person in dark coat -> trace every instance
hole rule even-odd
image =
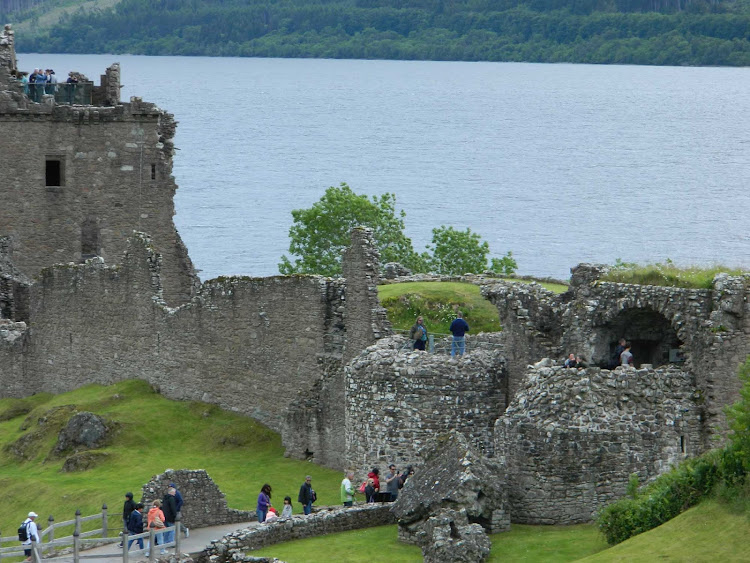
[[[130,515],[136,508],[136,504],[133,500],[133,493],[128,491],[125,495],[125,501],[124,501],[122,517],[123,523],[123,534],[127,534],[129,529],[128,527]],[[122,547],[122,541],[119,545],[119,547]]]
[[[175,483],[171,482],[168,486],[175,489],[175,497],[177,505],[177,511],[178,515],[182,521],[182,509],[184,502],[184,500],[180,492]],[[182,528],[181,528],[185,535],[185,537],[189,537],[189,530],[184,524],[184,522],[182,522]]]
[[[311,485],[311,476],[307,474],[305,481],[302,485],[299,492],[298,496],[298,500],[303,506],[303,512],[306,516],[310,514],[313,501],[313,491]]]
[[[163,499],[161,508],[165,518],[165,524],[167,528],[173,528],[176,520],[177,512],[176,490],[174,487],[170,487]],[[174,530],[168,530],[164,534],[164,543],[169,543],[174,541]]]
[[[132,536],[144,533],[143,526],[143,520],[142,513],[145,506],[141,503],[137,503],[129,518],[127,527],[128,531],[128,534]],[[128,540],[128,551],[134,541],[138,542],[139,549],[144,549],[143,538],[137,538]]]

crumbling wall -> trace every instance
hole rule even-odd
[[[189,528],[197,528],[227,524],[254,521],[257,517],[255,511],[246,511],[229,508],[224,494],[204,469],[189,470],[175,470],[169,469],[163,473],[155,476],[142,487],[142,495],[139,502],[144,503],[147,511],[155,499],[161,500],[167,492],[170,483],[174,483],[182,496],[184,503],[181,512],[181,524]]]
[[[529,370],[523,385],[495,426],[496,452],[505,463],[510,489],[511,521],[519,523],[550,524],[567,524],[590,521],[595,512],[606,503],[624,495],[630,473],[637,473],[642,483],[666,471],[674,464],[700,451],[702,410],[698,393],[689,374],[674,367],[663,369],[618,368],[614,371],[591,368],[576,370],[543,365]]]
[[[491,456],[494,450],[493,425],[505,408],[506,383],[503,359],[497,353],[478,351],[457,359],[415,351],[399,352],[404,342],[403,337],[389,337],[368,348],[346,366],[346,462],[353,467],[364,467],[393,462],[400,467],[419,460],[419,452],[439,434],[453,428],[461,432],[478,452]]]
[[[177,187],[172,176],[174,117],[155,106],[135,98],[128,104],[119,104],[119,64],[107,69],[106,82],[99,88],[102,106],[57,105],[50,95],[40,103],[31,103],[17,82],[11,80],[6,69],[0,69],[6,81],[0,84],[0,123],[3,133],[0,143],[0,168],[3,172],[3,182],[0,188],[3,204],[0,208],[0,234],[9,236],[13,244],[15,265],[28,276],[34,276],[44,267],[63,262],[80,262],[92,256],[100,256],[109,264],[117,263],[125,250],[126,240],[134,230],[148,232],[162,258],[164,297],[172,305],[185,303],[195,292],[197,281],[192,263],[173,223],[174,207],[173,198]],[[11,56],[0,47],[0,66],[10,64],[2,61]]]
[[[713,446],[712,436],[726,432],[726,422],[722,407],[737,400],[740,386],[737,376],[738,367],[750,353],[750,289],[747,276],[718,275],[711,290],[625,284],[600,281],[606,266],[582,264],[573,269],[569,291],[558,296],[537,286],[504,282],[485,287],[482,291],[498,308],[503,326],[511,395],[523,376],[526,365],[532,364],[542,357],[562,358],[570,352],[583,355],[589,364],[605,367],[618,338],[632,339],[634,332],[649,330],[663,333],[664,342],[659,343],[653,334],[648,335],[655,347],[663,347],[663,355],[675,346],[680,357],[675,363],[691,374],[705,401],[705,419],[701,443],[703,451]],[[635,346],[636,366],[645,361]],[[657,350],[644,359],[649,363]],[[641,323],[639,327],[629,325],[629,321]],[[657,328],[644,326],[651,321]],[[671,358],[659,363],[670,364]]]

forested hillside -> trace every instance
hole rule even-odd
[[[17,38],[20,51],[87,53],[128,53],[158,55],[193,55],[463,60],[608,63],[674,65],[750,65],[750,0],[304,0],[123,0],[113,8],[64,16],[57,25],[32,37],[27,35]]]

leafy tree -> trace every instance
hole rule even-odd
[[[482,240],[480,235],[473,232],[468,227],[464,232],[444,225],[433,230],[432,246],[427,246],[432,252],[432,256],[426,256],[427,264],[430,271],[440,274],[453,275],[460,275],[466,273],[478,273],[488,269],[487,258],[490,251],[488,242]],[[493,258],[490,267],[494,272],[507,275],[514,273],[517,268],[517,263],[512,257],[512,253],[508,252],[503,258]]]
[[[279,271],[283,274],[301,273],[334,276],[341,274],[341,251],[350,244],[350,230],[357,226],[365,226],[372,229],[380,251],[382,263],[397,261],[409,268],[421,271],[424,267],[421,257],[414,252],[411,240],[404,233],[404,211],[397,212],[395,207],[396,199],[394,194],[388,193],[370,198],[354,193],[345,182],[338,187],[330,186],[320,200],[307,209],[292,210],[293,224],[289,231],[290,243],[289,252],[296,257],[293,263],[286,255],[282,256]]]
[[[737,456],[742,463],[746,472],[750,471],[750,358],[749,356],[739,370],[739,378],[743,385],[740,391],[740,400],[726,409],[730,428],[732,431],[729,437],[730,442]]]

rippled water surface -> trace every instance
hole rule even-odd
[[[276,273],[279,257],[287,251],[292,209],[310,206],[328,186],[346,182],[359,193],[394,192],[406,215],[406,229],[419,251],[430,241],[432,228],[444,224],[479,232],[497,256],[511,249],[518,260],[520,273],[568,278],[570,267],[580,262],[655,261],[669,258],[678,263],[750,265],[750,242],[746,226],[750,209],[750,69],[334,60],[258,59],[20,54],[21,67],[53,67],[60,77],[76,69],[96,79],[112,61],[122,63],[123,100],[135,94],[175,114],[178,124],[174,173],[178,186],[176,223],[204,280],[222,274],[270,275]]]

